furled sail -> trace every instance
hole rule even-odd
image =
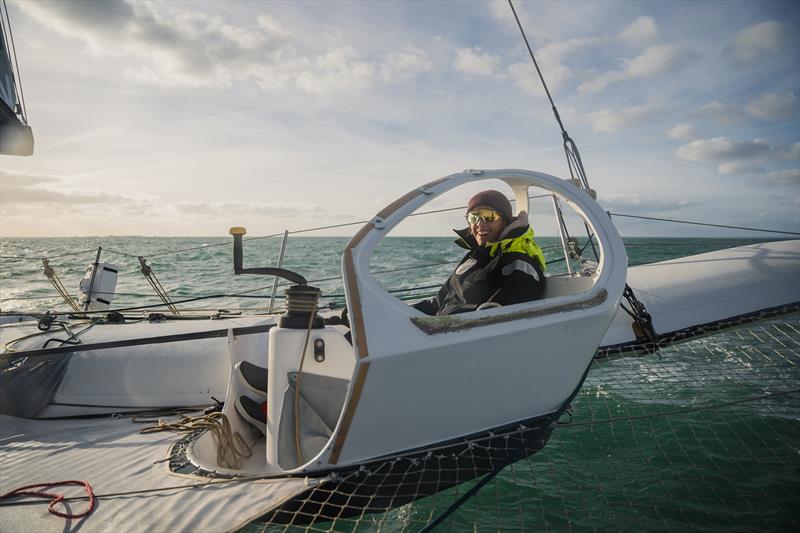
[[[10,27],[6,13],[2,21],[2,32],[0,32],[0,154],[9,155],[29,156],[33,154],[34,141],[31,128],[28,126],[16,76],[13,68],[12,57],[13,48],[8,47],[11,42]]]

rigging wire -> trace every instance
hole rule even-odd
[[[609,212],[610,215],[614,216],[649,220],[669,222],[703,226],[716,227],[730,229],[736,229],[759,232],[764,232],[799,236],[800,232],[795,232],[755,228],[707,223],[682,220],[632,215],[623,214],[619,213]]]
[[[507,0],[522,36],[534,66],[551,105],[551,108],[561,131],[563,142],[563,146],[565,153],[571,178],[576,180],[576,173],[580,184],[587,192],[591,192],[587,177],[577,145],[567,132],[564,126],[561,118],[542,73],[513,4],[511,0]],[[600,256],[592,239],[590,239],[591,247],[595,258],[598,262]],[[588,235],[592,235],[588,225],[584,220],[584,226]],[[569,240],[569,234],[565,235]]]

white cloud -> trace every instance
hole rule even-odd
[[[791,118],[796,114],[797,108],[795,96],[792,92],[781,94],[765,93],[754,100],[749,102],[745,107],[745,111],[751,116],[755,118],[769,120],[778,120]]]
[[[775,171],[759,176],[755,177],[754,181],[759,184],[769,186],[783,186],[792,185],[796,186],[800,185],[800,169],[791,169],[787,170]]]
[[[800,142],[790,146],[771,145],[766,139],[757,138],[751,141],[734,141],[725,137],[716,137],[716,138],[696,140],[682,146],[676,150],[675,155],[680,158],[691,161],[706,161],[718,163],[717,170],[721,174],[765,173],[759,164],[783,160],[795,159],[800,151]]]
[[[463,73],[482,76],[491,76],[494,72],[496,66],[498,62],[497,58],[484,52],[479,48],[460,48],[456,50],[456,56],[454,62],[455,69]]]
[[[743,113],[741,107],[732,104],[722,103],[718,101],[713,101],[700,107],[697,111],[697,116],[701,118],[707,118],[722,124],[732,124],[739,121],[743,118]]]
[[[680,158],[692,161],[709,161],[735,159],[750,159],[763,156],[769,153],[773,149],[765,139],[756,139],[752,141],[733,141],[724,137],[715,137],[717,138],[696,140],[678,148],[676,155]]]
[[[791,47],[788,29],[782,23],[775,21],[765,21],[741,30],[726,48],[724,53],[732,57],[739,63],[752,64],[775,55],[785,48]]]
[[[216,16],[197,11],[182,10],[178,4],[158,3],[135,3],[118,0],[106,2],[65,2],[21,3],[21,7],[42,22],[63,34],[84,41],[95,55],[123,55],[132,60],[120,69],[131,79],[142,84],[163,87],[226,87],[236,83],[253,84],[267,91],[299,91],[316,95],[365,89],[376,86],[399,83],[432,69],[433,65],[424,52],[411,47],[374,58],[363,58],[345,42],[334,44],[322,52],[297,53],[299,43],[293,31],[272,16],[264,14],[257,16],[251,26],[233,25]]]
[[[642,54],[631,59],[623,59],[623,69],[607,71],[581,84],[578,88],[579,93],[598,92],[603,90],[610,84],[628,80],[650,78],[676,74],[700,58],[700,54],[688,46],[682,45],[658,45],[647,48]]]
[[[564,61],[568,56],[585,48],[591,46],[595,46],[603,42],[603,39],[598,37],[581,37],[577,38],[573,38],[561,41],[552,42],[540,48],[536,53],[537,59],[541,66],[548,67],[557,65]]]
[[[762,174],[766,171],[761,167],[757,161],[752,161],[747,160],[743,161],[732,161],[724,163],[720,163],[717,168],[719,174],[724,175],[739,175],[757,173]]]
[[[108,206],[141,201],[139,197],[116,194],[101,193],[94,190],[80,190],[67,186],[68,180],[54,176],[34,175],[4,170],[0,184],[0,202],[6,207],[24,204],[43,204],[63,206],[70,205],[97,205]]]
[[[640,16],[620,32],[619,36],[625,41],[635,46],[640,46],[648,44],[657,40],[660,34],[659,30],[655,22],[651,17],[645,16]]]
[[[687,140],[693,138],[695,135],[695,129],[693,125],[689,123],[679,123],[670,128],[667,133],[668,138],[676,140]]]
[[[555,92],[562,88],[574,75],[571,69],[564,64],[567,57],[587,47],[598,44],[602,39],[591,37],[583,37],[548,43],[537,52],[537,60],[551,92]],[[530,61],[522,61],[511,65],[507,68],[507,72],[519,87],[532,94],[539,95],[545,95],[544,90],[535,68]]]
[[[600,196],[599,202],[605,209],[609,210],[633,212],[659,212],[672,211],[691,206],[698,205],[698,203],[680,199],[675,200],[645,196],[638,194],[609,194]]]
[[[620,109],[603,109],[599,111],[587,114],[586,117],[595,132],[614,133],[621,130],[644,122],[658,112],[659,108],[656,105],[650,104],[636,106]]]
[[[434,66],[433,62],[428,58],[424,51],[411,47],[401,52],[393,52],[382,55],[378,65],[379,80],[387,84],[397,83],[411,79],[420,74],[433,70]]]
[[[786,153],[784,158],[787,159],[797,160],[800,159],[800,142],[796,142],[788,149]]]

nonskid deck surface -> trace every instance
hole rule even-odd
[[[299,478],[285,478],[269,480],[207,480],[172,474],[166,461],[171,444],[180,438],[173,433],[140,434],[141,425],[132,423],[130,418],[108,419],[35,421],[0,415],[0,495],[25,485],[66,480],[87,480],[97,496],[97,506],[93,513],[80,520],[80,532],[132,531],[233,531],[309,489],[306,480]],[[32,504],[18,505],[0,504],[0,529],[5,531],[30,532],[65,531],[65,521],[47,513],[47,500],[37,499]],[[62,487],[51,490],[73,498],[86,495],[78,488]],[[78,513],[87,507],[87,500],[77,499],[67,503],[72,513]],[[78,526],[77,520],[66,523],[66,530]]]

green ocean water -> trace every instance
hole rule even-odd
[[[625,357],[595,362],[571,412],[540,453],[510,466],[440,525],[440,531],[797,531],[800,527],[800,314],[793,313],[724,330],[641,357]],[[114,263],[120,271],[114,308],[160,303],[140,273],[137,256],[143,256],[174,300],[221,295],[185,304],[206,310],[265,307],[272,288],[271,278],[232,275],[230,238],[128,238],[5,239],[0,242],[0,306],[3,311],[41,312],[47,309],[65,309],[42,272],[41,258],[46,256],[68,289],[74,291],[88,264],[94,260],[98,244],[103,246],[102,259]],[[378,280],[403,298],[429,294],[444,280],[463,252],[448,238],[388,238],[372,259],[372,269]],[[348,238],[291,237],[283,266],[306,275],[333,302],[342,305],[341,252]],[[314,531],[418,531],[474,485],[470,482],[389,512],[315,524]],[[631,266],[757,242],[749,239],[657,239],[625,238]],[[245,242],[245,266],[274,266],[281,240],[258,239]],[[554,273],[564,270],[558,239],[538,238]],[[229,296],[247,291],[258,299]],[[262,526],[250,525],[245,532],[261,531]],[[400,270],[419,265],[435,265],[417,269]]]
[[[193,302],[188,307],[213,309],[254,308],[267,305],[272,291],[272,278],[233,275],[231,238],[83,237],[79,238],[5,238],[0,241],[0,307],[4,311],[36,312],[51,309],[66,309],[43,273],[42,257],[47,259],[68,291],[74,295],[87,266],[94,261],[98,247],[102,247],[101,261],[108,261],[120,270],[113,304],[115,308],[156,304],[160,302],[140,272],[139,255],[144,258],[174,301],[213,296]],[[380,282],[389,290],[405,291],[412,288],[436,286],[444,282],[454,266],[446,263],[458,261],[464,252],[448,237],[390,237],[383,240],[373,257],[371,268]],[[349,237],[309,237],[291,236],[287,243],[283,267],[298,272],[321,289],[328,301],[342,303],[341,253]],[[761,241],[752,239],[657,239],[631,238],[625,240],[631,266]],[[275,266],[281,244],[280,238],[245,239],[244,267]],[[541,237],[536,240],[550,263],[549,274],[565,271],[560,241],[553,237]],[[397,293],[403,298],[432,293],[434,288]],[[247,297],[215,297],[251,291]],[[584,256],[592,257],[588,249]]]

